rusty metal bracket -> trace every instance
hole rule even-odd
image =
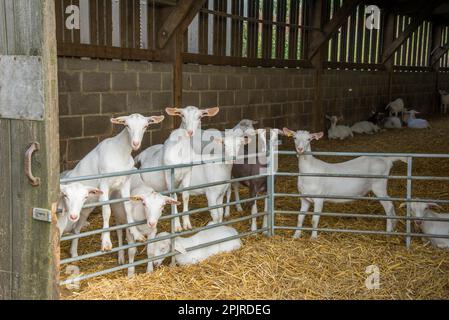
[[[24,163],[25,167],[25,173],[30,182],[31,185],[36,187],[40,185],[41,181],[39,177],[35,177],[32,172],[32,157],[35,151],[38,151],[40,148],[40,144],[37,142],[33,142],[30,146],[25,153],[25,159]]]

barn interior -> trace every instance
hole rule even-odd
[[[324,115],[343,115],[345,125],[366,120],[373,110],[383,112],[390,101],[402,97],[407,108],[418,110],[431,124],[431,129],[420,131],[406,128],[385,131],[373,136],[357,135],[352,139],[341,141],[317,141],[314,150],[340,152],[449,153],[449,118],[441,113],[440,89],[449,91],[449,2],[442,0],[160,0],[54,0],[55,47],[57,59],[57,101],[53,114],[56,126],[52,136],[60,144],[51,146],[51,156],[57,158],[52,166],[58,182],[60,172],[71,169],[101,141],[118,133],[121,128],[111,124],[110,118],[137,113],[145,115],[166,115],[164,122],[146,131],[141,149],[165,142],[171,131],[179,127],[179,118],[167,116],[165,107],[197,106],[201,109],[219,105],[220,113],[202,122],[203,128],[230,129],[242,119],[258,120],[258,127],[287,128],[294,130],[327,131],[329,124]],[[102,275],[101,271],[117,266],[117,254],[104,254],[73,263],[85,273],[99,272],[100,276],[83,281],[80,288],[71,286],[58,289],[64,299],[426,299],[449,299],[449,258],[447,251],[435,248],[415,237],[407,249],[404,236],[321,232],[317,241],[292,239],[291,230],[278,230],[273,238],[257,235],[242,239],[244,248],[236,253],[227,253],[190,267],[172,267],[167,263],[149,275],[142,264],[133,279],[127,279],[125,269]],[[31,45],[24,49],[12,40],[6,31],[23,21],[19,5],[14,6],[10,0],[0,0],[0,54],[29,54],[34,51]],[[322,217],[322,227],[364,230],[384,230],[385,219]],[[449,159],[417,159],[412,169],[416,175],[449,177]],[[446,183],[439,181],[420,181],[413,184],[413,197],[449,200]],[[378,202],[357,201],[349,204],[326,206],[327,211],[377,213],[383,210]],[[369,290],[365,287],[366,268],[372,265],[379,266],[381,274],[381,289]],[[80,256],[99,250],[99,234],[80,240]],[[278,192],[296,191],[296,179],[290,177],[276,178]],[[278,210],[299,210],[299,199],[281,198],[274,204]],[[390,196],[403,197],[406,191],[406,181],[393,181],[389,186]],[[280,168],[284,171],[297,172],[297,157],[280,158]],[[0,129],[11,138],[22,131],[7,120],[0,119]],[[280,225],[295,226],[297,215],[277,215],[274,220]],[[87,231],[101,229],[101,214],[96,210]],[[208,213],[191,217],[194,225],[203,226],[209,222]],[[192,208],[208,207],[204,197],[193,197]],[[394,174],[407,175],[407,165],[399,164],[392,169]],[[240,233],[249,231],[249,223],[245,220],[234,225]],[[68,259],[70,243],[61,244],[61,259]],[[284,138],[281,150],[294,150],[293,141]],[[246,206],[244,212],[231,211],[231,217],[240,218],[250,213]],[[170,230],[170,221],[162,221],[160,230]],[[399,232],[406,232],[407,224],[401,220],[398,225]],[[326,157],[331,162],[343,161],[341,157]],[[61,279],[67,279],[71,274],[61,270]],[[0,186],[6,195],[9,183]],[[449,205],[443,205],[441,212],[449,212]],[[0,225],[10,223],[11,219],[0,220]],[[0,239],[9,239],[9,234],[0,234]],[[241,198],[250,197],[244,190]],[[29,296],[40,296],[31,290]],[[113,234],[114,248],[118,241]],[[396,214],[407,215],[403,209]],[[265,210],[260,202],[259,211]]]

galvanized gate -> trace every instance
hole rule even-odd
[[[366,175],[340,174],[301,174],[297,172],[281,172],[277,170],[278,156],[295,156],[297,152],[277,150],[277,141],[271,141],[265,153],[261,153],[253,155],[244,155],[243,158],[263,155],[267,160],[267,171],[253,176],[171,190],[164,193],[168,195],[185,191],[263,177],[267,178],[267,194],[238,201],[234,201],[220,205],[191,210],[175,214],[173,204],[171,214],[161,217],[160,220],[171,220],[171,234],[166,236],[148,240],[142,243],[127,244],[113,249],[109,252],[95,251],[76,257],[63,259],[60,264],[64,268],[73,263],[106,255],[134,247],[141,247],[162,240],[169,239],[173,242],[175,237],[191,235],[200,231],[226,225],[231,225],[254,218],[268,216],[268,221],[267,225],[252,231],[240,233],[236,236],[185,249],[190,251],[218,243],[259,233],[264,233],[268,236],[274,236],[277,230],[299,230],[312,231],[395,236],[403,237],[408,248],[413,237],[449,238],[449,235],[435,235],[412,232],[411,223],[416,220],[439,221],[449,221],[449,219],[439,219],[426,217],[422,218],[413,217],[410,208],[410,202],[433,202],[445,204],[449,204],[449,200],[435,199],[417,199],[412,196],[413,181],[436,179],[442,181],[449,181],[449,177],[417,176],[412,176],[412,166],[414,158],[442,158],[449,159],[449,154],[405,154],[383,153],[325,152],[311,152],[312,155],[321,156],[355,157],[359,156],[378,157],[407,157],[407,175]],[[381,198],[368,196],[356,197],[352,196],[320,195],[276,192],[276,181],[283,177],[299,177],[297,176],[336,177],[391,179],[398,179],[407,181],[404,197],[385,197]],[[375,201],[383,200],[390,201],[399,201],[407,203],[407,212],[405,216],[398,215],[393,218],[383,214],[352,213],[338,212],[304,212],[294,211],[278,209],[276,205],[276,200],[282,197],[300,197],[315,198]],[[328,228],[296,227],[276,224],[276,217],[282,215],[302,215],[300,214],[339,217],[371,219],[389,219],[404,220],[406,224],[406,232],[389,232],[378,230],[363,230]],[[173,218],[185,216],[240,203],[245,203],[267,199],[267,211],[228,220],[219,223],[181,232],[174,232]],[[140,265],[163,258],[172,257],[179,253],[172,246],[171,252],[162,256],[150,257],[135,262],[117,266],[88,274],[73,275],[62,281],[61,285],[73,284],[84,280]],[[208,163],[224,161],[222,159],[218,159],[182,165],[158,167],[84,177],[80,177],[61,180],[61,183],[68,183],[108,177],[120,176],[165,170],[170,170],[172,178],[176,169]],[[145,223],[143,220],[132,224],[127,224],[75,234],[63,236],[61,242],[100,234],[104,232],[118,230]],[[94,207],[106,204],[129,201],[125,198],[90,204],[85,207]]]

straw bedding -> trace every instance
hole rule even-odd
[[[213,257],[200,264],[186,267],[169,267],[167,258],[165,265],[150,274],[145,274],[145,266],[136,267],[137,275],[132,279],[126,278],[126,270],[83,281],[80,290],[72,291],[62,288],[63,297],[67,299],[449,299],[449,252],[431,247],[426,241],[413,237],[411,249],[405,249],[404,237],[393,237],[320,232],[317,241],[309,241],[310,232],[304,232],[304,238],[297,240],[291,239],[293,231],[277,231],[276,236],[270,239],[260,235],[244,238],[242,250]],[[358,135],[353,139],[341,141],[322,140],[313,143],[313,150],[320,151],[449,153],[449,119],[431,119],[432,129],[419,131],[409,129],[391,130],[371,136]],[[385,231],[385,219],[374,219],[321,217],[319,228],[340,228]],[[415,181],[413,185],[413,196],[422,198],[449,199],[449,189],[446,182],[432,181]],[[418,159],[413,161],[413,174],[418,175],[449,176],[449,161],[440,159]],[[326,204],[323,212],[384,213],[380,203],[372,201],[359,201],[345,204]],[[110,254],[76,263],[84,274],[116,266],[117,254]],[[368,290],[365,285],[366,267],[376,265],[380,272],[380,289]],[[80,239],[79,254],[100,250],[100,236]],[[277,178],[276,192],[296,193],[296,178]],[[405,197],[405,180],[390,180],[388,190],[389,196]],[[285,210],[299,210],[299,198],[278,198],[275,208]],[[283,156],[280,160],[280,171],[297,172],[297,157]],[[209,213],[205,212],[191,216],[193,227],[205,226],[210,218]],[[276,216],[276,225],[296,226],[296,215]],[[190,208],[199,208],[208,205],[203,197],[192,197]],[[89,229],[101,228],[101,214],[93,213]],[[392,170],[392,174],[406,175],[406,165],[397,161]],[[249,231],[249,220],[234,225],[239,232]],[[68,257],[69,243],[62,243],[61,258]],[[241,214],[232,209],[231,219],[249,214],[249,207]],[[293,150],[292,142],[285,139],[282,148]],[[396,227],[397,231],[405,231],[405,225],[401,220]],[[322,157],[328,162],[343,161],[334,157]],[[161,232],[170,227],[166,221],[159,226]],[[404,212],[395,202],[396,213],[404,216]],[[304,227],[310,227],[310,217],[306,217]],[[62,265],[61,273],[63,279],[66,273]],[[141,253],[135,260],[146,258]],[[263,204],[260,200],[259,210],[263,211]],[[245,190],[241,198],[249,196]],[[442,211],[449,212],[447,205]],[[117,245],[114,232],[113,241]]]

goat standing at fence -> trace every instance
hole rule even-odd
[[[134,163],[131,153],[139,149],[141,145],[142,138],[149,125],[159,123],[164,120],[164,116],[157,116],[145,117],[139,114],[133,114],[133,115],[110,119],[112,123],[125,126],[124,130],[114,137],[106,139],[101,142],[79,162],[75,168],[66,174],[66,178],[71,178],[130,170],[134,167]],[[129,177],[122,176],[120,177],[102,178],[98,179],[82,181],[82,184],[100,189],[102,193],[99,198],[100,201],[108,201],[110,194],[113,190],[118,190],[123,198],[130,196],[130,182]],[[111,212],[110,204],[102,205],[103,228],[109,228],[109,223]],[[102,234],[102,242],[101,249],[109,252],[112,248],[112,244],[109,231]],[[130,232],[137,241],[144,241],[145,237],[138,231],[136,227],[131,227]],[[127,218],[129,223],[133,222],[129,204],[125,203]]]
[[[232,178],[241,178],[263,174],[267,172],[267,160],[266,156],[267,146],[267,132],[271,135],[270,142],[274,144],[278,142],[274,138],[278,131],[277,129],[257,129],[251,133],[251,129],[249,132],[249,136],[255,136],[255,132],[259,138],[257,157],[249,152],[249,149],[246,145],[244,149],[244,154],[252,157],[243,160],[243,163],[235,163],[232,170]],[[235,201],[240,201],[239,189],[240,185],[248,188],[250,197],[256,197],[263,193],[267,192],[267,178],[265,176],[241,181],[232,184],[234,192]],[[258,213],[257,200],[255,200],[251,207],[251,215],[255,215]],[[251,231],[257,231],[257,218],[255,217],[251,219]],[[231,188],[229,188],[227,192],[227,203],[229,203],[231,198]],[[263,228],[267,228],[267,216],[265,215],[263,219]],[[267,212],[268,206],[268,200],[264,199],[264,211]],[[230,206],[227,206],[225,212],[225,216],[230,216]],[[236,205],[237,211],[243,211],[243,207],[238,203]],[[256,139],[254,139],[254,143],[256,143]]]
[[[71,183],[69,184],[60,184],[60,193],[57,205],[58,212],[57,219],[57,224],[61,237],[63,233],[70,233],[79,234],[82,229],[88,225],[87,219],[94,208],[82,209],[84,205],[96,200],[103,192],[97,188],[86,186],[80,183]],[[71,243],[70,253],[72,258],[77,257],[78,255],[78,238],[74,238]]]
[[[187,251],[187,249],[197,246],[224,239],[237,236],[238,232],[234,228],[226,226],[219,226],[209,229],[203,230],[190,237],[176,237],[174,241],[174,249],[180,253],[175,255],[175,262],[180,265],[189,265],[198,263],[214,255],[221,253],[230,252],[239,249],[242,245],[241,240],[237,238],[214,244],[201,248]],[[171,251],[171,239],[166,239],[150,244],[149,243],[151,255],[155,257],[167,254]],[[164,258],[153,261],[156,267],[161,265],[164,259]],[[157,238],[166,236],[170,236],[168,232],[163,232],[157,235]],[[214,224],[212,221],[207,226]]]
[[[130,205],[131,203],[131,213],[134,221],[144,221],[147,223],[136,226],[138,230],[149,239],[154,239],[156,235],[158,221],[163,212],[165,205],[179,205],[180,203],[174,199],[160,194],[155,191],[144,184],[139,175],[133,175],[131,179],[136,180],[132,185],[136,186],[131,188]],[[112,210],[116,224],[127,224],[126,213],[124,203],[111,204]],[[128,249],[129,264],[133,264],[137,250],[136,246]],[[127,227],[126,232],[127,244],[134,244],[135,240]],[[119,246],[123,246],[123,229],[117,230]],[[119,250],[119,264],[125,264],[124,250]],[[128,269],[128,277],[132,277],[135,272],[135,267],[133,266]],[[148,262],[147,267],[147,272],[153,272],[153,262]],[[151,257],[150,247],[147,244],[147,257]],[[115,197],[120,197],[116,193]]]
[[[422,230],[424,234],[436,235],[440,235],[449,237],[449,214],[439,214],[433,211],[432,212],[432,208],[441,208],[437,203],[412,202],[410,205],[413,216],[419,218],[425,218],[446,219],[447,221],[418,220],[414,221],[417,226]],[[432,245],[441,248],[449,249],[449,238],[428,238]],[[406,203],[403,203],[399,206],[402,208],[406,206]]]
[[[345,197],[364,196],[371,191],[378,197],[388,197],[387,188],[387,184],[388,180],[384,178],[355,178],[333,177],[320,177],[298,176],[298,189],[300,194],[317,195],[343,197],[339,199],[321,198],[307,198],[301,197],[301,213],[298,217],[298,228],[301,228],[305,217],[304,213],[308,211],[311,204],[314,203],[314,213],[321,213],[325,202],[341,203],[353,201],[355,200],[341,199]],[[364,156],[340,163],[328,163],[320,160],[311,155],[303,154],[311,151],[311,142],[322,138],[324,133],[310,133],[307,131],[294,131],[284,128],[283,132],[286,136],[293,137],[298,158],[299,173],[310,174],[349,174],[372,175],[389,175],[391,169],[395,161],[399,160],[406,162],[406,158],[378,157],[370,157]],[[387,216],[395,217],[395,212],[392,201],[379,200]],[[387,224],[386,228],[387,232],[392,232],[396,223],[395,219],[387,219]],[[314,215],[312,219],[312,225],[314,229],[318,227],[320,215]],[[294,237],[298,239],[301,235],[301,230],[296,230]],[[317,230],[312,231],[312,239],[317,239]]]
[[[141,168],[146,168],[159,167],[169,163],[178,164],[191,162],[196,158],[193,148],[196,144],[194,139],[192,146],[192,141],[183,139],[179,141],[178,148],[178,155],[166,148],[174,148],[173,142],[168,144],[170,138],[163,144],[155,145],[148,148],[139,154],[135,159],[135,165]],[[204,109],[199,109],[193,106],[180,109],[178,108],[166,108],[166,112],[170,115],[181,117],[182,121],[180,128],[172,132],[171,137],[179,136],[179,133],[186,132],[189,138],[197,136],[197,131],[201,126],[201,119],[205,117],[214,117],[219,111],[219,107]],[[159,171],[144,173],[141,175],[143,182],[158,192],[167,191],[169,187],[168,178],[170,174],[170,170]],[[176,169],[175,173],[182,176],[191,175],[191,168],[185,168],[181,169]],[[189,217],[184,215],[182,217],[184,229],[191,229]],[[175,220],[175,231],[183,231],[178,216]],[[167,153],[171,153],[171,156],[164,160]],[[183,158],[181,154],[187,155]],[[190,176],[188,183],[190,186]]]

